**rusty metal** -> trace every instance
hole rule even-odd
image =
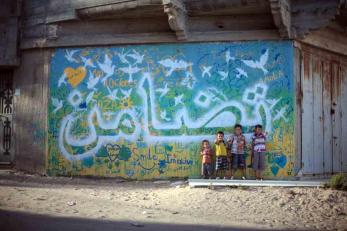
[[[11,156],[12,144],[12,124],[13,102],[13,70],[1,70],[0,73],[0,125],[2,132],[2,139],[0,140],[2,148],[2,155],[7,156]]]

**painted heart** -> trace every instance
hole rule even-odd
[[[68,80],[68,81],[71,85],[71,86],[75,88],[75,87],[79,85],[80,82],[85,78],[86,74],[86,69],[83,67],[81,66],[75,69],[70,67],[65,68],[64,72]]]
[[[120,150],[120,146],[116,144],[107,144],[106,146],[106,150],[107,150],[110,161],[114,161],[118,160]]]
[[[278,156],[275,156],[274,161],[276,164],[282,168],[284,168],[287,162],[287,159],[285,155],[282,154]]]

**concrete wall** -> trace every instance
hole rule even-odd
[[[15,147],[15,165],[16,169],[39,173],[45,173],[46,171],[45,167],[47,143],[46,139],[47,135],[47,105],[49,61],[49,51],[35,50],[22,52],[22,54],[20,67],[15,71],[14,82],[14,87],[17,91],[17,95],[14,98],[14,122],[13,127]]]
[[[268,134],[268,151],[266,155],[267,167],[265,173],[266,178],[280,178],[294,176],[294,130],[295,118],[294,107],[293,46],[292,42],[265,42],[256,42],[173,44],[113,47],[57,49],[51,61],[50,81],[48,142],[49,146],[47,171],[51,175],[82,175],[115,176],[134,179],[145,179],[179,177],[199,177],[200,167],[199,145],[204,138],[213,142],[216,131],[222,130],[229,136],[235,123],[242,123],[248,142],[254,126],[260,122]],[[251,163],[248,155],[247,164]],[[248,168],[248,175],[253,173]]]

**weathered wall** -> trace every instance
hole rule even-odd
[[[301,64],[302,73],[301,77],[302,93],[302,105],[297,105],[302,108],[302,148],[303,174],[314,174],[327,175],[342,172],[347,172],[347,143],[345,142],[347,134],[347,58],[342,56],[313,47],[302,44],[298,44],[300,45],[302,59]]]
[[[35,50],[31,51],[26,51],[22,53],[21,64],[19,68],[15,70],[14,83],[14,88],[17,89],[17,94],[14,98],[14,120],[13,128],[15,147],[15,165],[16,169],[39,173],[46,173],[45,165],[46,163],[47,143],[46,139],[47,135],[47,103],[48,95],[49,51]]]
[[[223,130],[229,135],[235,123],[241,123],[248,138],[255,124],[262,123],[268,135],[269,139],[266,157],[267,167],[264,175],[268,178],[280,178],[294,175],[293,167],[295,159],[294,134],[295,115],[294,111],[293,42],[282,42],[248,42],[224,43],[174,44],[92,48],[57,49],[51,61],[50,81],[48,142],[49,146],[47,170],[49,174],[115,176],[140,179],[179,177],[198,177],[200,172],[199,143],[206,138],[213,142],[216,131]],[[250,159],[249,155],[246,161],[249,165]]]

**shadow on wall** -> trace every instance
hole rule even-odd
[[[235,227],[221,227],[205,225],[192,225],[176,224],[154,223],[143,223],[139,224],[129,221],[115,221],[96,219],[91,219],[64,217],[57,217],[45,215],[41,215],[22,212],[16,212],[12,211],[0,210],[0,224],[1,230],[5,231],[30,230],[40,231],[42,230],[47,231],[76,230],[74,231],[95,230],[101,230],[105,231],[112,230],[140,230],[144,231],[163,230],[169,231],[172,230],[176,231],[185,230],[218,230],[222,231],[227,230],[264,230],[262,229],[254,229]]]

